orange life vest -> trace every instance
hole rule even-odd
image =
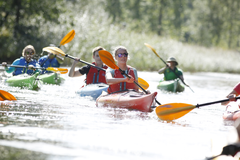
[[[119,91],[123,91],[129,89],[135,89],[135,83],[120,82],[122,83],[117,83],[109,86],[108,92],[110,93]],[[114,78],[124,78],[124,77],[119,70],[115,70],[114,73]],[[127,66],[128,68],[128,75],[131,75],[135,80],[135,75],[133,70],[131,66]]]
[[[87,75],[86,80],[86,84],[89,85],[87,84],[98,83],[105,83],[106,85],[105,71],[96,69],[97,68],[91,67],[90,68],[90,69]],[[109,68],[105,65],[101,68],[105,69]],[[92,64],[96,65],[96,64],[94,61]]]

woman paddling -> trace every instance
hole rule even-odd
[[[114,51],[114,56],[117,62],[118,67],[131,77],[130,78],[130,79],[128,78],[124,75],[118,70],[113,70],[115,69],[108,68],[106,72],[106,78],[107,84],[109,84],[110,85],[108,91],[110,93],[116,92],[119,91],[123,91],[128,89],[132,89],[136,91],[140,90],[136,84],[134,84],[134,79],[138,84],[138,79],[137,70],[134,68],[128,65],[127,64],[128,57],[128,53],[127,49],[123,46],[118,46],[120,47],[116,47]]]
[[[182,70],[176,67],[178,64],[177,60],[173,57],[169,57],[167,60],[168,63],[169,64],[159,70],[158,73],[160,74],[164,73],[164,79],[165,81],[177,79],[178,78],[182,79],[182,81],[184,81],[183,76]]]
[[[13,71],[13,76],[15,76],[21,74],[27,73],[27,74],[31,75],[38,71],[39,70],[34,70],[34,67],[40,67],[36,60],[34,59],[33,58],[34,54],[36,53],[34,47],[32,45],[28,45],[23,49],[22,53],[22,57],[18,59],[17,59],[11,64],[14,65],[23,66],[23,68],[7,67],[7,63],[5,62],[2,63],[2,66],[4,66],[7,73],[12,73]],[[25,67],[27,68],[24,68]]]
[[[92,67],[88,65],[84,66],[78,70],[75,70],[76,65],[79,61],[80,60],[79,58],[75,58],[75,61],[73,63],[71,68],[69,72],[69,77],[78,77],[83,75],[86,74],[86,84],[102,83],[106,83],[105,75],[105,71],[96,69],[97,68]],[[98,51],[102,50],[106,50],[103,47],[99,46],[97,47],[95,47],[92,52],[93,56],[93,60],[94,58],[95,62],[93,62],[94,65],[101,68],[105,69],[109,68],[107,66],[103,64],[102,60],[100,59]]]

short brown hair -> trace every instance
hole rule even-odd
[[[99,46],[97,47],[95,47],[92,51],[93,56],[95,56],[95,53],[101,50],[105,50],[103,47]]]

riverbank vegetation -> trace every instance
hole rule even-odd
[[[41,56],[42,48],[54,43],[57,47],[61,40],[70,30],[74,29],[76,34],[73,40],[60,48],[67,54],[79,57],[85,61],[92,62],[91,50],[95,47],[100,45],[110,52],[118,45],[127,46],[130,56],[129,64],[140,70],[155,71],[164,66],[164,64],[144,43],[150,44],[165,61],[170,56],[174,56],[178,60],[180,68],[187,72],[223,72],[238,73],[240,70],[239,58],[240,24],[240,13],[239,9],[240,3],[238,0],[231,0],[227,1],[223,0],[207,0],[197,1],[183,0],[179,1],[173,0],[101,0],[97,1],[91,0],[60,0],[56,1],[40,0],[24,0],[18,1],[10,0],[8,1],[0,0],[1,11],[0,18],[0,45],[1,61],[7,61],[10,63],[21,55],[21,51],[26,45],[30,44],[34,45],[38,53],[38,57]],[[69,67],[73,61],[65,57],[64,65]],[[80,67],[85,64],[79,64]]]

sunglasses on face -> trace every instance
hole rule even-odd
[[[128,57],[128,53],[120,53],[119,52],[118,57],[124,57],[122,56],[127,57]]]
[[[26,51],[25,54],[28,55],[33,55],[35,53],[32,51]]]

